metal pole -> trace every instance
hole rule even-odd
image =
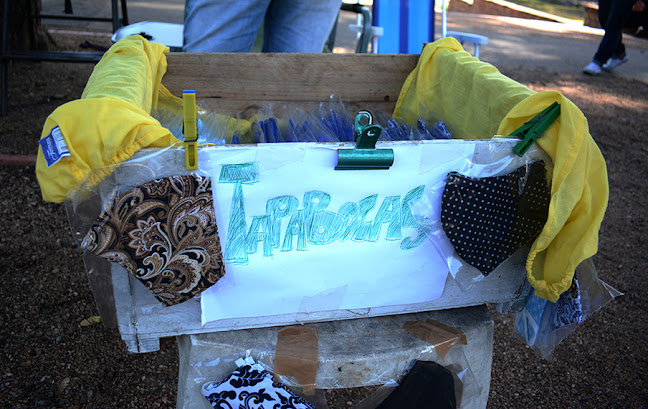
[[[1,103],[0,116],[4,119],[7,115],[7,89],[6,91],[7,83],[7,72],[8,70],[7,61],[3,59],[1,64],[1,82],[2,86],[1,95]]]
[[[8,6],[9,8],[8,0],[4,0],[3,3],[2,27],[2,39],[0,53],[4,56],[7,50],[7,34],[8,28],[7,30],[8,18]]]
[[[129,25],[129,21],[128,17],[127,6],[126,0],[121,0],[122,23],[122,26],[126,26]]]
[[[3,119],[7,114],[7,91],[8,61],[5,57],[7,50],[7,39],[8,9],[9,5],[8,0],[4,0],[3,3],[2,26],[2,41],[0,47],[1,71],[0,76],[0,86],[2,87],[0,99],[0,115]]]
[[[446,6],[446,0],[442,0],[442,24],[441,37],[444,38],[447,36],[447,25]]]
[[[112,0],[112,15],[113,29],[113,33],[117,31],[119,28],[119,10],[117,0]]]

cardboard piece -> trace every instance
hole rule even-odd
[[[275,359],[275,375],[295,378],[302,387],[305,395],[313,395],[315,391],[315,384],[317,372],[319,355],[317,329],[313,326],[294,326],[292,327],[285,327],[278,331]]]
[[[448,351],[454,346],[460,344],[467,345],[467,339],[465,334],[460,330],[430,319],[424,321],[407,321],[402,328],[412,335],[434,346],[440,357],[444,360]]]

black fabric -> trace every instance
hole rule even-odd
[[[550,196],[549,188],[546,179],[544,162],[538,161],[527,166],[523,166],[504,176],[477,178],[468,177],[455,172],[449,173],[442,198],[441,220],[443,229],[459,257],[486,276],[511,255],[538,234],[546,223]]]
[[[407,374],[396,389],[376,408],[379,409],[453,409],[457,408],[454,384],[454,377],[450,371],[437,363],[429,361],[417,361],[413,367]]]

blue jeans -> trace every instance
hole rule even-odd
[[[625,47],[622,42],[622,32],[625,21],[631,10],[635,0],[599,0],[599,7],[598,16],[601,27],[606,31],[600,43],[597,52],[592,60],[600,65],[605,64],[610,57],[621,58],[625,57]]]
[[[341,6],[341,0],[186,0],[186,16],[184,26],[184,52],[250,52],[262,23],[264,23],[264,52],[322,52],[324,45],[335,22]]]

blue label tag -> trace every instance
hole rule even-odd
[[[66,156],[70,156],[70,153],[58,125],[51,130],[49,135],[39,141],[42,151],[48,167],[52,166]]]

